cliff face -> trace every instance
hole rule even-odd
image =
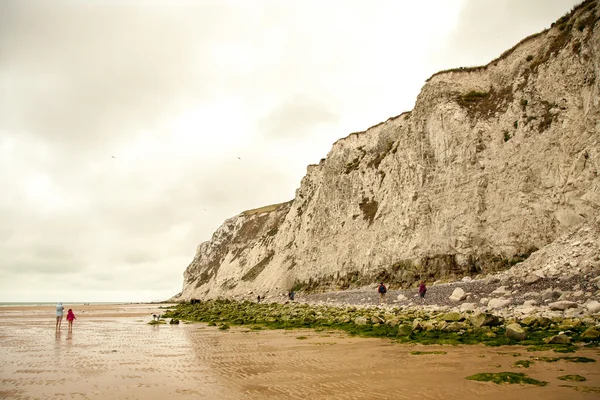
[[[406,286],[422,278],[441,279],[479,274],[507,268],[555,240],[558,236],[600,213],[600,35],[598,27],[599,1],[585,1],[569,15],[558,20],[551,29],[528,38],[486,66],[445,71],[432,75],[418,96],[414,110],[337,141],[326,158],[317,165],[310,165],[292,202],[245,212],[224,222],[209,242],[202,243],[185,274],[181,300],[193,298],[237,297],[286,291],[293,287],[339,289],[374,283],[383,279],[394,287]]]

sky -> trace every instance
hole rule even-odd
[[[569,0],[447,0],[414,1],[382,0],[124,1],[55,1],[1,0],[0,5],[0,302],[138,302],[164,300],[181,291],[184,271],[193,258],[197,245],[208,240],[224,220],[246,210],[293,199],[307,166],[325,157],[337,139],[367,128],[410,109],[426,79],[439,69],[486,64],[525,37],[546,28],[578,2]]]

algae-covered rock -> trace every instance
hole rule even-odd
[[[362,325],[367,325],[367,318],[363,316],[359,316],[354,319],[354,323],[357,325],[361,326]]]
[[[399,336],[404,337],[408,336],[412,333],[413,329],[412,330],[412,325],[406,324],[402,324],[398,326],[398,334]]]
[[[559,334],[546,339],[545,342],[548,344],[570,344],[571,340],[569,337],[563,334]]]
[[[563,331],[570,330],[571,330],[577,327],[580,327],[582,324],[581,320],[577,319],[566,319],[559,325],[558,329]]]
[[[598,328],[594,327],[590,327],[583,332],[580,337],[583,339],[592,340],[600,338],[600,331]]]
[[[526,326],[534,326],[535,322],[536,324],[537,317],[533,316],[529,316],[520,321],[521,325]]]
[[[460,313],[456,312],[451,312],[444,314],[442,317],[443,320],[449,322],[453,322],[462,320],[463,318]]]
[[[477,327],[490,326],[497,326],[502,324],[502,320],[499,317],[489,313],[480,313],[471,315],[470,320],[473,326]]]
[[[436,323],[433,321],[425,321],[421,323],[420,324],[424,330],[428,332],[433,331],[437,329]]]
[[[394,317],[389,319],[386,319],[386,324],[392,327],[394,327],[398,326],[399,322],[400,322],[400,318],[398,317]]]
[[[445,332],[458,332],[462,330],[466,329],[466,325],[464,323],[460,322],[451,322],[447,324],[446,324],[442,330]]]
[[[526,334],[522,327],[517,323],[511,323],[513,324],[509,324],[506,328],[506,336],[509,338],[520,341],[525,339],[526,338]]]
[[[174,318],[170,320],[169,324],[173,325],[181,323],[180,322],[180,320],[175,318]]]
[[[419,318],[415,319],[414,318],[412,325],[413,331],[419,331],[423,329],[422,322],[423,321]]]

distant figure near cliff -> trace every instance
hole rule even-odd
[[[383,282],[381,282],[378,288],[379,298],[379,304],[381,305],[386,302],[386,297],[387,289]]]

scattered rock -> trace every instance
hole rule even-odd
[[[513,324],[509,324],[506,328],[506,336],[509,338],[520,341],[525,339],[526,338],[526,334],[522,327],[517,323],[511,323]]]
[[[480,313],[471,316],[470,318],[472,325],[479,328],[486,326],[497,326],[502,324],[501,319],[497,316],[492,314],[486,313]]]
[[[558,299],[561,295],[561,293],[557,291],[550,291],[542,294],[542,300],[553,300]]]
[[[400,293],[397,297],[398,302],[399,301],[403,301],[407,300],[407,297],[405,295],[401,294]]]
[[[568,301],[557,301],[559,302],[554,302],[549,304],[549,309],[554,310],[563,311],[569,308],[577,308],[577,304],[576,302]]]
[[[450,300],[454,302],[458,302],[463,300],[466,298],[466,294],[464,290],[462,288],[458,287],[456,287],[453,292],[449,298]]]
[[[495,309],[503,308],[509,305],[512,301],[511,299],[499,298],[495,298],[490,300],[488,304],[488,308]]]
[[[567,335],[563,334],[559,334],[551,337],[545,340],[546,343],[551,344],[570,344],[571,340]]]
[[[589,302],[586,306],[587,310],[592,313],[599,313],[600,311],[600,302],[594,300],[594,301]]]
[[[462,320],[463,318],[460,313],[456,312],[450,312],[443,315],[442,320],[449,322],[458,321]]]
[[[404,337],[409,336],[412,332],[413,330],[412,325],[406,324],[400,324],[398,328],[398,332],[399,336],[403,336]]]
[[[592,340],[600,338],[600,329],[599,329],[595,327],[591,327],[587,329],[579,336],[584,339],[588,339]]]

